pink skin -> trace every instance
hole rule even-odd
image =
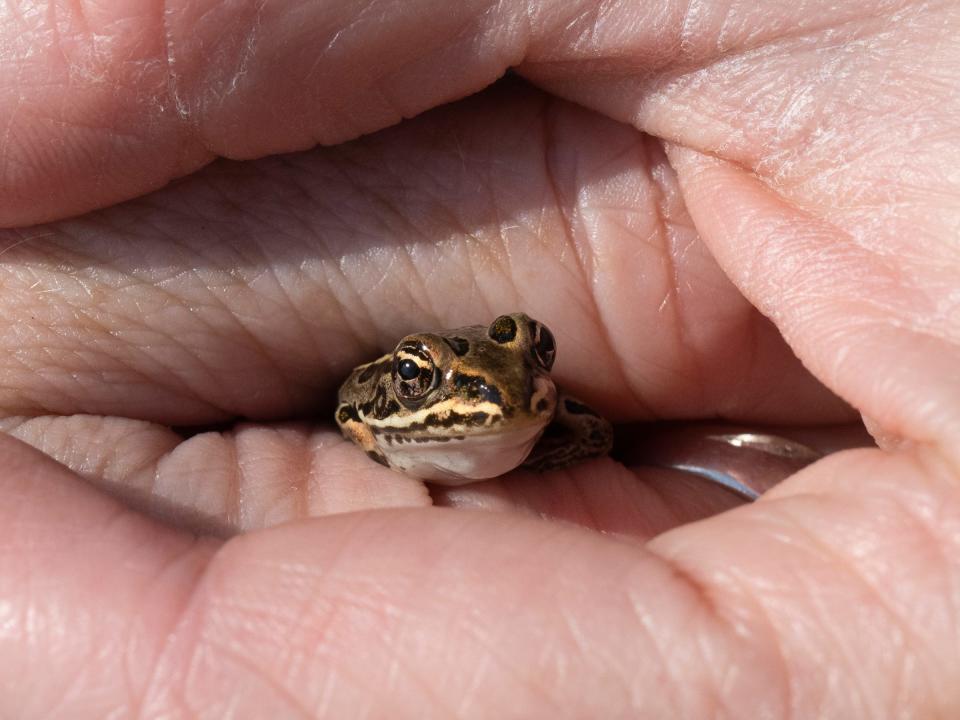
[[[0,9],[0,225],[0,423],[0,669],[0,717],[248,716],[253,717],[954,717],[960,714],[960,321],[958,315],[960,196],[960,12],[955,4],[861,3],[455,3],[414,0],[402,3],[197,3],[5,4]],[[411,330],[476,322],[519,308],[549,324],[559,339],[558,382],[619,421],[721,416],[746,423],[833,424],[863,417],[884,448],[841,452],[794,475],[758,503],[715,516],[735,503],[728,494],[667,471],[627,469],[608,458],[543,478],[524,473],[431,497],[424,484],[386,472],[311,417],[348,369]],[[454,104],[497,78],[510,65],[538,87],[511,80]],[[185,438],[170,427],[230,422],[247,423]],[[264,156],[350,140],[424,111],[413,120],[342,145],[275,157]],[[203,165],[219,154],[251,162]],[[429,508],[433,502],[494,512]]]

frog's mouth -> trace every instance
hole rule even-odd
[[[434,412],[419,417],[407,418],[404,424],[385,423],[371,427],[380,445],[394,446],[412,443],[416,444],[457,442],[468,439],[491,438],[513,434],[522,435],[543,430],[552,417],[552,413],[523,417],[519,417],[509,411],[505,413],[500,406],[485,403],[471,406],[454,405],[440,407]]]

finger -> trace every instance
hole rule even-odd
[[[533,48],[517,71],[548,90],[676,143],[747,166],[780,192],[815,211],[830,212],[873,227],[903,222],[904,238],[921,241],[911,230],[915,218],[952,232],[952,216],[940,212],[941,191],[956,184],[943,170],[950,167],[955,147],[958,98],[946,89],[956,84],[960,11],[951,3],[934,8],[910,2],[894,7],[883,2],[760,5],[743,2],[690,5],[622,5],[605,17],[581,16],[550,37],[548,46]],[[892,200],[889,182],[898,180],[914,191],[901,197],[930,215],[877,216],[877,206]],[[910,168],[909,180],[897,174]]]
[[[164,427],[131,419],[89,416],[49,417],[0,419],[1,430],[44,452],[130,507],[154,518],[197,533],[224,536],[306,517],[387,507],[422,507],[432,503],[424,483],[378,466],[334,431],[291,423],[268,426],[241,425],[224,432],[206,432],[186,438]]]
[[[134,708],[197,581],[216,544],[171,530],[146,519],[92,490],[65,468],[13,438],[0,434],[0,497],[0,670],[0,716],[23,718],[66,716],[77,718],[110,716],[120,707]]]
[[[781,37],[785,17],[808,10],[784,8],[761,17],[745,3],[719,16],[707,11],[692,17],[687,52],[705,61],[694,70],[672,70],[648,76],[614,64],[609,76],[590,83],[595,64],[533,61],[519,69],[545,87],[674,141],[671,152],[693,220],[726,271],[759,307],[771,316],[810,368],[867,414],[881,433],[933,442],[956,436],[958,326],[953,290],[960,264],[954,243],[960,182],[952,171],[960,157],[960,98],[943,87],[957,79],[959,13],[954,5],[930,12],[919,6],[907,6],[890,34],[884,10],[868,16],[865,5],[836,7],[794,36]],[[747,29],[724,37],[725,56],[710,60],[714,48],[700,43],[717,27]],[[615,24],[595,39],[598,48],[615,33]],[[897,86],[911,97],[906,103],[892,88]],[[552,60],[568,52],[561,43]],[[845,70],[823,74],[827,65]]]
[[[652,552],[562,526],[497,514],[424,511],[337,516],[319,524],[280,528],[231,543],[211,567],[157,673],[172,681],[152,687],[145,706],[159,710],[178,697],[203,706],[215,695],[258,710],[339,716],[363,703],[371,715],[494,717],[550,714],[560,717],[701,717],[725,713],[733,717],[835,717],[951,714],[956,707],[955,674],[959,664],[954,621],[956,553],[940,551],[955,546],[957,507],[949,484],[921,474],[912,463],[889,463],[877,453],[866,479],[848,455],[831,464],[849,485],[843,493],[807,494],[759,504],[674,532],[657,542]],[[949,513],[935,522],[894,511],[919,485]],[[859,492],[875,485],[880,474],[887,495],[864,498]]]
[[[117,507],[67,477],[49,461],[1,438],[13,470],[5,475],[0,540],[0,591],[5,612],[33,618],[28,637],[8,629],[28,626],[9,622],[0,638],[0,682],[5,688],[0,707],[21,717],[50,715],[50,702],[70,717],[98,717],[126,706],[146,714],[168,714],[178,708],[223,708],[223,701],[264,713],[340,716],[362,703],[371,715],[407,716],[541,714],[546,703],[569,717],[750,715],[852,717],[866,708],[877,715],[951,716],[957,703],[953,679],[960,668],[954,624],[958,508],[952,480],[906,459],[871,453],[841,454],[806,471],[791,493],[671,533],[653,544],[651,551],[565,526],[500,514],[420,510],[348,514],[247,535],[232,541],[208,564],[210,545],[192,555],[189,541],[132,516],[117,522]],[[27,568],[43,568],[42,592],[28,592]],[[93,651],[105,661],[88,663]]]
[[[896,261],[896,271],[882,248],[884,233],[874,245],[858,243],[844,230],[792,207],[741,170],[689,150],[673,151],[693,214],[708,213],[718,221],[707,235],[720,260],[758,306],[775,312],[780,328],[809,366],[871,420],[897,436],[935,447],[956,462],[957,439],[960,435],[960,337],[950,298],[952,289],[941,281],[945,268],[939,252]],[[725,189],[727,202],[719,206],[708,197],[719,182]],[[960,271],[960,259],[948,263],[955,277]],[[773,242],[757,242],[759,227]]]
[[[394,123],[431,106],[476,91],[499,76],[521,49],[523,4],[510,2],[491,12],[487,5],[424,1],[365,7],[349,2],[302,6],[292,13],[281,4],[142,3],[74,6],[45,14],[34,1],[4,5],[0,13],[0,45],[8,49],[0,77],[3,174],[0,178],[0,225],[28,224],[76,213],[142,194],[200,166],[217,154],[245,158],[344,140]],[[457,73],[436,73],[437,66],[461,68]]]
[[[500,312],[523,310],[550,325],[560,344],[555,375],[563,386],[616,418],[725,416],[748,421],[833,422],[850,417],[847,409],[809,377],[775,330],[733,288],[700,243],[679,198],[678,187],[659,146],[631,129],[514,83],[349,146],[245,166],[219,165],[160,194],[83,219],[9,236],[0,262],[5,324],[0,323],[0,408],[13,415],[82,413],[125,416],[178,425],[310,415],[332,407],[335,388],[352,366],[391,349],[406,332],[491,321]]]
[[[722,489],[707,487],[682,473],[647,468],[627,469],[608,458],[545,474],[518,471],[506,477],[461,488],[426,487],[422,482],[379,466],[336,433],[299,424],[246,425],[184,437],[161,426],[127,419],[88,416],[52,417],[10,418],[0,421],[0,429],[42,451],[127,506],[153,518],[192,532],[224,537],[303,518],[382,508],[426,507],[434,500],[445,506],[519,513],[564,520],[600,531],[644,540],[678,525],[712,515],[742,503],[741,499]]]
[[[746,500],[726,489],[680,471],[646,467],[624,467],[608,458],[572,467],[566,471],[541,474],[519,471],[494,480],[455,487],[436,487],[432,494],[436,505],[464,510],[509,512],[567,522],[601,532],[639,541],[646,541],[670,529],[720,513],[743,504]]]
[[[534,611],[535,604],[522,606],[520,615],[502,613],[515,602],[515,580],[536,571],[535,600],[565,586],[600,547],[615,550],[586,593],[598,600],[636,564],[627,547],[542,523],[522,523],[492,515],[357,513],[331,523],[290,526],[279,534],[253,535],[219,560],[205,580],[196,582],[215,545],[196,545],[186,536],[163,530],[102,498],[44,457],[7,438],[0,438],[10,471],[0,475],[5,502],[0,510],[0,608],[11,617],[31,617],[31,624],[4,622],[0,643],[0,712],[26,718],[60,713],[79,719],[120,712],[162,715],[199,706],[215,713],[226,699],[260,717],[265,713],[339,716],[346,707],[356,708],[360,692],[373,715],[424,716],[461,701],[468,716],[492,702],[536,707],[555,682],[525,660],[536,644],[528,644],[515,673],[500,651],[513,652],[512,641],[497,649],[481,637],[488,630],[501,634]],[[609,677],[606,666],[570,643],[570,634],[556,650],[593,678]],[[433,648],[441,621],[446,627],[442,653],[426,650],[407,655],[404,627],[417,626]],[[599,642],[610,636],[619,617],[607,615],[607,604],[621,615],[629,605],[619,594],[599,607],[601,624],[587,630]],[[467,616],[452,611],[471,595],[475,606],[470,623],[448,621]],[[537,558],[553,564],[553,548],[572,551],[557,574]],[[564,620],[553,611],[536,625],[551,634]],[[591,598],[563,592],[574,613]],[[477,553],[492,529],[492,555]],[[432,675],[432,664],[447,657],[445,673]],[[605,700],[606,693],[582,693],[588,703]],[[486,693],[487,682],[501,683],[499,693]],[[465,561],[453,575],[451,563],[458,554]],[[278,651],[295,664],[286,666],[273,654]],[[390,643],[372,643],[371,631]],[[497,568],[493,586],[484,576]],[[382,591],[391,596],[382,606]],[[268,626],[278,631],[267,639]],[[262,612],[260,602],[272,598]]]
[[[69,215],[139,195],[194,170],[215,155],[246,158],[341,141],[385,126],[488,85],[511,65],[523,62],[524,72],[589,104],[602,104],[612,116],[633,121],[639,115],[703,130],[698,112],[675,113],[661,93],[642,104],[637,96],[666,87],[683,91],[714,85],[670,64],[716,66],[727,79],[781,77],[772,65],[770,75],[722,68],[717,56],[730,63],[758,47],[774,46],[797,27],[836,45],[837,28],[852,39],[885,22],[885,6],[820,4],[813,6],[699,6],[694,14],[685,3],[651,6],[626,4],[604,9],[592,1],[564,2],[446,3],[421,0],[399,4],[359,5],[341,0],[287,11],[283,3],[168,3],[162,7],[147,3],[67,8],[55,14],[38,12],[33,1],[0,9],[0,35],[9,58],[0,77],[5,99],[0,125],[5,127],[0,225],[31,224]],[[909,27],[926,40],[929,30],[950,32],[943,23],[920,24],[935,13],[921,11]],[[706,127],[717,142],[728,142],[722,124]],[[726,112],[730,102],[716,103]]]

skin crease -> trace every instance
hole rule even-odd
[[[0,293],[0,402],[9,434],[0,439],[0,717],[358,717],[955,717],[959,712],[960,494],[957,276],[960,14],[954,3],[432,3],[186,3],[73,6],[9,3],[0,10]],[[348,369],[411,330],[479,321],[483,317],[521,308],[551,326],[559,342],[557,380],[618,421],[722,416],[744,422],[835,423],[856,417],[806,371],[861,412],[891,448],[839,452],[793,476],[758,503],[689,524],[730,506],[729,498],[667,472],[633,472],[608,459],[540,479],[519,473],[459,497],[499,513],[431,507],[424,485],[387,474],[308,416]],[[348,140],[480,90],[511,65],[538,88],[514,80],[343,146],[199,169],[215,155],[246,159]],[[192,434],[170,428],[240,420],[227,431]]]

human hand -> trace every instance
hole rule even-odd
[[[957,9],[914,6],[548,5],[407,2],[402,4],[225,5],[101,6],[42,14],[35,5],[4,6],[0,199],[2,234],[2,403],[7,431],[65,463],[68,470],[11,437],[0,438],[0,716],[210,715],[267,716],[833,717],[950,716],[957,712],[958,461],[957,180]],[[523,474],[438,496],[445,504],[495,506],[496,514],[432,508],[425,486],[375,466],[324,424],[310,424],[348,368],[409,330],[478,321],[518,308],[548,323],[559,339],[558,380],[618,421],[722,416],[745,423],[831,424],[857,417],[793,358],[867,417],[888,449],[837,453],[796,475],[756,503],[693,525],[683,523],[730,506],[728,495],[666,471],[628,469],[609,459],[541,477]],[[542,91],[512,81],[345,146],[202,168],[215,155],[246,159],[344,141],[480,90],[511,64]],[[248,420],[227,432],[184,436],[169,428],[220,424]],[[616,534],[606,536],[549,518],[562,518]],[[233,539],[196,538],[197,529]]]

